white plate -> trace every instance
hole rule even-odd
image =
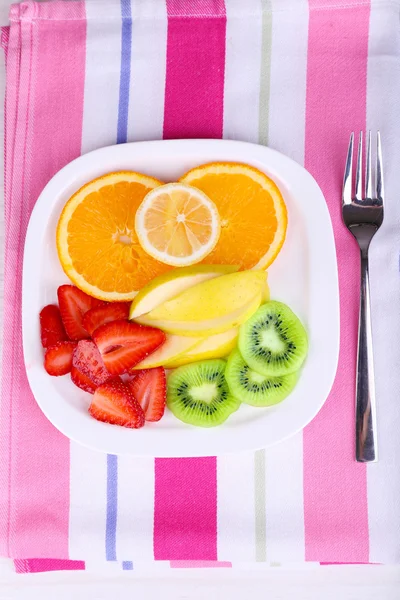
[[[316,182],[306,170],[285,156],[265,147],[240,142],[213,140],[173,140],[125,144],[99,149],[77,159],[58,172],[43,190],[32,213],[26,238],[23,274],[23,341],[26,370],[30,386],[38,404],[49,420],[64,434],[75,441],[98,450],[115,454],[146,455],[161,457],[204,456],[266,447],[284,439],[305,427],[321,408],[330,390],[336,372],[339,344],[339,309],[336,255],[331,223],[325,200]],[[70,196],[85,183],[105,173],[120,170],[135,170],[168,181],[174,181],[190,168],[209,161],[234,161],[252,164],[272,177],[282,190],[288,208],[289,222],[286,242],[278,258],[269,270],[271,297],[288,303],[304,322],[309,334],[309,354],[299,382],[292,394],[281,404],[268,409],[254,408],[244,405],[220,427],[209,429],[198,428],[183,424],[169,413],[157,424],[149,424],[139,430],[132,430],[97,422],[87,412],[91,396],[75,387],[67,376],[56,378],[48,376],[44,369],[39,329],[39,312],[44,305],[57,301],[56,288],[67,281],[58,261],[55,242],[55,229],[61,210]]]

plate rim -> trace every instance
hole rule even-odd
[[[22,282],[22,330],[24,363],[30,387],[36,402],[46,417],[56,428],[73,441],[95,450],[120,455],[163,457],[187,457],[206,456],[267,448],[292,436],[303,429],[315,418],[327,399],[335,378],[339,356],[340,320],[338,270],[333,227],[326,201],[319,186],[311,174],[302,166],[286,155],[267,147],[241,141],[206,139],[142,141],[104,147],[94,150],[75,159],[66,165],[53,176],[42,191],[34,206],[30,217],[25,240]],[[219,439],[215,434],[210,440],[210,431],[221,432],[221,428],[201,430],[203,434],[193,435],[199,428],[186,427],[178,431],[196,446],[187,453],[182,452],[182,443],[161,452],[152,450],[144,438],[145,428],[133,432],[139,442],[133,444],[133,448],[127,443],[129,430],[100,423],[87,416],[87,430],[90,434],[83,440],[78,432],[70,431],[69,421],[63,421],[69,412],[62,404],[56,408],[45,399],[46,393],[55,393],[50,387],[51,378],[45,373],[41,362],[39,370],[32,355],[32,317],[39,317],[30,313],[32,293],[24,293],[29,289],[39,267],[34,261],[43,245],[37,243],[35,232],[39,229],[45,234],[49,218],[62,193],[72,180],[77,180],[77,173],[90,168],[94,158],[99,164],[109,156],[110,152],[117,155],[133,152],[146,152],[151,155],[156,146],[165,148],[168,152],[209,153],[223,151],[227,156],[224,160],[250,163],[272,161],[272,165],[282,162],[307,190],[312,190],[313,208],[319,216],[318,238],[323,239],[324,269],[318,273],[322,299],[327,299],[329,305],[331,346],[328,350],[329,365],[320,393],[324,398],[317,402],[302,424],[293,424],[292,431],[260,443],[263,418],[252,421],[254,443],[238,443],[236,429],[225,428]],[[310,273],[318,264],[317,256],[309,251]],[[170,435],[170,430],[158,429],[160,440]],[[306,383],[302,375],[296,390],[301,392]],[[148,446],[146,451],[140,451],[140,445]],[[156,438],[149,436],[151,444]],[[237,427],[249,427],[243,423]],[[242,440],[250,440],[245,435]],[[36,253],[31,251],[37,246]],[[289,421],[292,415],[287,415]],[[97,443],[101,437],[101,444]]]

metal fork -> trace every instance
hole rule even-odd
[[[382,158],[380,132],[377,136],[375,188],[373,191],[371,165],[371,132],[369,132],[366,156],[366,165],[364,195],[362,193],[362,145],[363,137],[361,131],[359,139],[354,196],[352,192],[352,172],[354,133],[351,134],[344,176],[342,198],[342,214],[344,223],[355,238],[359,244],[361,256],[361,287],[358,346],[356,392],[356,461],[361,462],[373,462],[377,461],[376,412],[371,317],[368,252],[371,240],[383,222],[383,214],[384,190],[382,166]]]

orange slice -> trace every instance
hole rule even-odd
[[[143,199],[149,191],[163,184],[159,180],[134,172],[122,171],[105,175],[86,184],[71,197],[64,207],[58,223],[56,239],[59,258],[64,271],[75,285],[90,295],[108,301],[125,301],[132,300],[140,289],[155,277],[169,270],[168,266],[155,260],[144,251],[138,240],[134,226],[136,212]]]
[[[284,241],[287,227],[287,211],[282,195],[277,186],[267,175],[252,166],[238,163],[210,163],[195,168],[184,175],[179,181],[202,190],[216,205],[220,216],[221,232],[219,240],[213,251],[207,257],[207,264],[238,264],[242,270],[267,268],[274,260],[278,254]]]
[[[135,227],[138,238],[144,250],[155,259],[169,265],[180,267],[188,266],[199,262],[211,253],[217,242],[220,234],[220,224],[218,212],[214,203],[202,192],[198,189],[181,183],[170,183],[149,192],[138,209],[136,214]]]

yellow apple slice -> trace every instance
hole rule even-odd
[[[240,310],[252,300],[257,294],[261,293],[266,279],[266,273],[262,271],[244,271],[229,274],[205,281],[182,292],[146,314],[144,318],[152,321],[183,321],[198,322],[215,319],[223,318]]]
[[[178,360],[179,356],[189,351],[193,347],[200,343],[199,337],[186,337],[172,334],[167,336],[167,339],[161,347],[147,357],[133,368],[135,370],[152,368],[166,365],[169,361]]]
[[[262,289],[262,304],[266,302],[270,299],[270,293],[269,286],[266,279]]]
[[[254,314],[261,304],[262,295],[261,291],[246,304],[235,310],[222,316],[209,319],[192,321],[186,320],[177,321],[158,319],[150,319],[147,315],[136,320],[140,323],[158,328],[168,333],[185,336],[200,336],[204,337],[224,332],[230,329],[237,327],[246,321]]]
[[[239,330],[238,328],[234,328],[225,332],[217,334],[204,338],[194,346],[177,357],[164,365],[168,369],[176,368],[189,363],[217,358],[222,358],[230,354],[232,350],[236,347]]]
[[[153,310],[155,308],[189,288],[207,280],[238,271],[239,266],[231,265],[197,265],[188,267],[174,269],[166,273],[155,278],[137,294],[131,305],[129,318],[134,319]]]

